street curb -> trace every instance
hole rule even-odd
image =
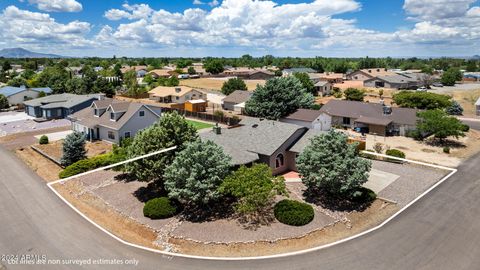
[[[53,182],[47,183],[47,186],[66,204],[81,216],[93,225],[117,241],[128,246],[172,257],[218,261],[243,261],[267,259],[280,258],[303,254],[321,250],[347,242],[356,239],[380,229],[386,225],[409,208],[411,206],[429,193],[456,173],[457,169],[416,161],[405,159],[369,152],[366,153],[373,155],[395,159],[407,162],[449,171],[451,172],[448,174],[420,195],[394,214],[377,226],[357,234],[329,244],[298,251],[265,256],[247,257],[211,257],[191,255],[168,252],[150,248],[131,243],[120,238],[115,235],[96,223],[84,214],[69,202],[57,191],[51,185],[68,181],[80,176],[82,176],[106,169],[112,168],[126,163],[169,151],[175,149],[175,146],[170,148],[162,150],[115,164],[100,168],[74,176]]]

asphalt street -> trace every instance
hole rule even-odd
[[[460,165],[459,172],[380,230],[355,240],[326,249],[292,257],[249,261],[214,261],[179,258],[172,258],[126,246],[111,238],[82,218],[66,205],[49,190],[45,183],[10,152],[0,147],[0,256],[29,254],[45,257],[53,263],[57,260],[80,259],[117,259],[126,264],[138,260],[138,266],[124,265],[13,265],[1,262],[6,269],[209,269],[383,269],[479,269],[480,261],[480,162],[480,154]]]

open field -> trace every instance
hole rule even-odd
[[[220,91],[224,83],[224,82],[228,80],[228,78],[201,78],[199,79],[181,80],[180,85],[188,86],[188,87],[204,89],[211,90],[215,90]],[[252,91],[256,89],[257,84],[264,85],[266,81],[264,80],[245,80],[245,82],[249,91]]]

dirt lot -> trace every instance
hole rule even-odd
[[[223,84],[229,78],[201,78],[199,79],[181,80],[180,85],[188,86],[194,88],[207,89],[220,91]],[[256,89],[257,84],[264,85],[266,81],[264,80],[245,80],[248,90],[252,91]]]
[[[480,131],[472,130],[468,132],[466,137],[454,141],[458,144],[457,148],[452,146],[450,154],[443,153],[443,148],[438,146],[433,146],[425,142],[416,141],[410,138],[400,136],[394,137],[383,137],[372,135],[367,135],[367,149],[373,149],[373,147],[377,142],[389,147],[392,149],[394,148],[405,152],[407,158],[409,159],[431,163],[451,167],[456,167],[465,159],[479,152],[480,152]]]
[[[469,117],[476,116],[475,110],[475,103],[480,96],[480,89],[476,89],[478,90],[469,90],[455,91],[449,94],[452,95],[453,99],[460,103],[460,104],[464,109],[464,115]]]
[[[48,182],[54,181],[59,179],[58,175],[62,170],[62,168],[53,162],[27,146],[19,148],[15,152],[19,158],[23,160],[27,165],[43,179]],[[104,142],[95,142],[91,143],[89,141],[86,145],[87,152],[87,156],[90,157],[105,153],[112,150],[112,144]],[[58,160],[62,157],[62,141],[56,141],[46,145],[40,145],[36,144],[35,146]]]
[[[0,144],[11,151],[20,147],[25,147],[36,143],[39,141],[33,136],[63,131],[69,130],[72,128],[69,126],[67,127],[61,127],[50,129],[39,130],[31,132],[18,133],[1,137],[0,138]]]
[[[106,153],[112,150],[112,144],[106,142],[100,141],[94,142],[87,142],[85,146],[87,153],[87,157],[91,157]],[[35,144],[34,146],[51,156],[58,160],[60,159],[63,153],[62,149],[63,145],[63,140],[58,140],[60,141],[55,141],[48,144],[44,145]]]

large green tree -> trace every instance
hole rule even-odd
[[[218,188],[229,173],[231,158],[223,152],[221,147],[210,141],[203,142],[199,140],[186,144],[185,149],[177,154],[172,164],[167,167],[164,174],[165,182],[165,187],[168,192],[169,197],[177,199],[189,208],[195,208],[207,205],[213,201],[220,199],[222,195]]]
[[[443,109],[451,106],[452,104],[451,97],[446,95],[437,94],[428,92],[422,92],[402,91],[393,95],[393,100],[397,105],[401,107],[414,108],[425,110],[434,109]]]
[[[226,178],[220,187],[220,191],[226,195],[230,195],[236,198],[235,208],[236,212],[246,217],[251,221],[262,220],[265,210],[269,208],[272,204],[276,195],[287,195],[285,184],[285,179],[282,177],[276,177],[272,176],[272,170],[267,164],[256,164],[249,168],[242,166]]]
[[[299,79],[303,86],[305,90],[315,96],[318,93],[315,91],[315,87],[314,84],[307,73],[294,73],[293,76],[294,76],[298,79]]]
[[[449,68],[448,70],[444,72],[441,78],[442,85],[443,84],[447,86],[454,86],[456,82],[462,80],[462,75],[461,71],[457,68]]]
[[[224,71],[224,67],[223,62],[218,59],[209,59],[205,62],[204,66],[207,73],[208,72],[212,74],[218,74],[223,72]]]
[[[348,198],[363,184],[368,180],[369,172],[371,168],[371,162],[359,156],[356,148],[356,144],[349,144],[347,135],[333,130],[327,133],[316,136],[311,139],[310,143],[299,156],[297,159],[297,167],[299,172],[302,177],[302,181],[306,186],[310,193],[324,192],[334,196]]]
[[[419,119],[417,125],[417,130],[422,134],[429,134],[433,135],[435,139],[438,139],[441,143],[448,137],[454,137],[456,138],[465,136],[464,130],[465,126],[461,121],[456,118],[452,116],[447,115],[447,113],[441,110],[437,109],[435,110],[429,110],[422,112],[418,113]]]
[[[354,88],[348,88],[344,91],[344,95],[346,99],[346,100],[357,101],[363,101],[365,96],[365,92],[361,90]]]
[[[4,96],[6,95],[0,94],[0,110],[3,109],[5,109],[9,107],[9,103],[7,98]]]
[[[186,121],[186,119],[175,111],[170,113],[164,113],[158,122],[151,126],[141,131],[135,136],[133,141],[127,150],[129,159],[144,155],[170,147],[177,146],[176,150],[164,153],[126,164],[126,170],[133,175],[140,181],[148,181],[146,182],[161,180],[166,167],[171,164],[176,153],[184,148],[184,144],[196,140],[198,136],[195,128]]]
[[[86,158],[86,154],[85,145],[86,142],[84,134],[77,132],[75,132],[68,135],[65,139],[63,143],[63,154],[61,160],[61,164],[64,166],[68,166],[78,161],[82,160]]]
[[[306,91],[301,82],[296,77],[290,76],[288,77],[276,78],[268,80],[264,86],[258,85],[251,98],[246,103],[246,112],[252,116],[261,117],[273,120],[277,120],[294,112],[300,108],[311,108],[314,103],[314,96]]]
[[[224,95],[229,95],[235,91],[236,90],[247,90],[247,86],[244,81],[240,78],[232,78],[223,83],[221,90]]]

